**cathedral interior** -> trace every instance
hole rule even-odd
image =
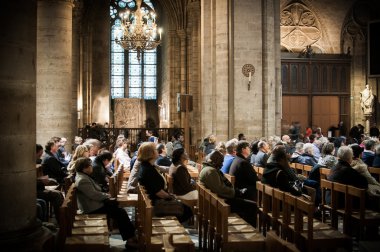
[[[373,0],[143,0],[141,7],[155,13],[154,19],[160,30],[159,45],[150,50],[124,50],[115,40],[121,21],[120,14],[127,9],[136,10],[136,0],[39,0],[17,1],[1,1],[0,16],[2,26],[0,43],[1,57],[0,66],[1,168],[0,193],[3,206],[0,212],[0,234],[9,240],[27,238],[29,234],[40,235],[35,219],[35,143],[44,145],[52,136],[66,136],[70,145],[80,129],[92,123],[118,128],[184,128],[187,145],[198,146],[206,135],[215,134],[220,141],[226,141],[243,132],[248,139],[285,134],[294,122],[298,122],[303,129],[321,127],[325,136],[330,127],[342,121],[349,128],[360,123],[368,128],[380,120],[379,86],[380,66],[371,73],[370,56],[380,58],[378,44],[370,46],[369,26],[380,19],[380,1]],[[368,89],[372,92],[371,109],[365,110],[361,102]],[[380,34],[379,24],[375,33]]]

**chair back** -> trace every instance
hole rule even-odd
[[[224,174],[224,176],[232,185],[233,187],[235,184],[235,176],[228,174]]]

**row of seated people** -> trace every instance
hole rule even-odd
[[[78,145],[74,154],[72,162],[69,163],[69,170],[71,174],[75,174],[75,183],[78,197],[78,207],[81,212],[86,214],[105,213],[109,216],[115,218],[123,238],[125,241],[129,236],[125,230],[134,233],[133,229],[125,212],[119,208],[114,208],[108,199],[108,178],[110,177],[108,166],[113,157],[111,153],[107,151],[102,151],[92,162],[88,157],[88,148],[84,145]],[[137,156],[137,160],[134,165],[134,169],[136,176],[129,176],[132,182],[134,177],[142,184],[147,180],[146,187],[154,202],[159,197],[168,199],[174,196],[167,194],[160,190],[157,193],[155,190],[165,183],[160,182],[161,174],[158,178],[155,168],[150,170],[158,157],[158,153],[162,154],[162,145],[157,146],[153,143],[144,143],[140,148]],[[186,166],[188,159],[183,147],[174,151],[173,156],[174,165],[172,167],[170,173],[175,179],[174,188],[179,197],[183,194],[184,199],[196,200],[197,196],[194,185],[187,171]],[[184,206],[185,210],[183,216],[177,216],[181,222],[188,220],[192,214],[190,207]],[[134,240],[127,242],[126,246],[132,246]],[[168,172],[170,167],[161,167],[164,171]],[[54,150],[55,146],[51,140]],[[181,182],[186,181],[187,185]]]

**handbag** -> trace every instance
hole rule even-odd
[[[296,181],[289,181],[289,185],[290,193],[293,195],[298,196],[302,195],[303,191],[303,182],[299,180],[294,180]],[[278,170],[276,176],[276,182],[278,185],[278,177],[282,170]]]
[[[160,199],[156,200],[154,207],[154,212],[155,216],[159,217],[166,216],[182,216],[184,212],[184,206],[182,202],[174,198],[170,198],[172,199]]]

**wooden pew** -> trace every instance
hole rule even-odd
[[[168,234],[172,236],[172,240],[171,245],[179,251],[194,251],[195,249],[194,244],[184,228],[175,218],[171,217],[163,217],[157,218],[153,217],[153,208],[151,201],[143,188],[139,186],[139,202],[141,203],[138,208],[140,221],[139,235],[140,251],[159,251],[165,246],[163,238],[163,235]]]
[[[243,225],[241,231],[236,231],[241,228],[235,225],[231,226],[229,223],[230,210],[230,206],[221,198],[217,198],[217,204],[216,227],[216,245],[215,243],[216,251],[233,251],[263,251],[265,246],[265,238],[259,231],[248,225]],[[233,227],[235,231],[231,231],[231,227]]]
[[[377,227],[373,230],[377,230],[380,225],[380,213],[366,208],[366,190],[358,188],[351,186],[347,186],[347,196],[346,213],[349,219],[350,223],[349,222],[350,227],[346,228],[350,231],[354,229],[350,226],[353,224],[359,229],[359,234],[358,238],[361,239],[365,238],[365,229],[369,226]],[[358,208],[354,204],[354,202],[359,202]]]
[[[295,243],[298,248],[302,251],[314,251],[318,249],[328,249],[345,248],[350,251],[352,248],[352,241],[350,237],[341,233],[334,229],[315,229],[315,220],[313,219],[314,209],[314,204],[301,198],[297,198],[295,208]],[[304,222],[307,221],[307,225],[305,227]]]
[[[123,185],[126,187],[126,181],[123,176],[124,172],[123,173],[123,168],[120,169],[116,171],[115,171],[113,175],[109,178],[109,191],[110,195],[112,198],[116,198],[119,204],[119,206],[124,207],[137,207],[137,194],[133,194],[127,193],[126,188],[124,188],[123,189]]]
[[[224,174],[224,177],[232,184],[233,188],[235,184],[235,176],[228,174]]]
[[[77,219],[76,216],[77,207],[76,202],[76,190],[73,184],[69,189],[65,199],[60,209],[60,228],[58,238],[58,247],[62,249],[62,251],[109,251],[109,237],[106,216],[104,215],[84,215]]]
[[[380,181],[380,168],[370,167],[368,167],[368,169],[371,175],[378,180],[379,183]]]
[[[330,169],[328,168],[321,167],[319,168],[320,174],[320,179],[327,179],[327,175],[328,177],[330,173]]]
[[[309,165],[303,165],[302,175],[303,174],[307,179],[309,175],[309,174],[311,171],[313,167]]]

